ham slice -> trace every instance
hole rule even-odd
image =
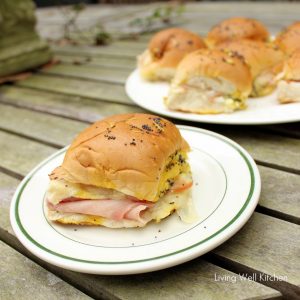
[[[59,203],[55,205],[49,202],[48,203],[49,209],[54,210],[61,212],[68,213],[74,213],[92,215],[104,217],[108,219],[117,220],[127,219],[136,221],[143,222],[142,215],[141,217],[142,212],[154,205],[153,203],[146,201],[137,201],[130,199],[116,200],[112,199],[96,200],[84,200],[77,198],[71,197],[73,198],[64,199]]]

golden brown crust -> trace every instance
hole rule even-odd
[[[300,28],[300,21],[297,21],[295,22],[287,27],[286,27],[284,31],[292,30],[296,28]]]
[[[187,151],[189,147],[185,140],[181,136],[179,131],[175,125],[168,121],[162,118],[148,114],[125,114],[113,116],[97,122],[86,129],[77,136],[69,148],[65,156],[62,166],[54,170],[50,175],[50,179],[58,179],[62,178],[67,181],[106,188],[111,188],[129,195],[142,199],[153,201],[156,196],[160,179],[166,163],[170,155],[179,150]]]
[[[300,79],[300,49],[298,49],[285,61],[284,68],[284,79],[286,80],[290,80],[299,81]]]
[[[220,43],[231,40],[247,39],[263,41],[267,41],[269,37],[269,33],[265,26],[260,22],[258,20],[240,17],[236,17],[234,18],[226,19],[215,26],[211,29],[207,36],[206,40],[209,46],[212,47]]]
[[[186,54],[198,49],[206,47],[204,42],[201,37],[193,33],[183,29],[179,28],[171,28],[159,32],[153,36],[148,46],[148,48],[151,53],[156,60],[160,60],[160,67],[171,67],[175,68],[181,60]]]
[[[177,28],[170,28],[159,32],[153,36],[149,43],[148,48],[143,54],[138,57],[138,66],[142,77],[148,80],[169,80],[173,77],[177,66],[184,56],[191,52],[203,48],[207,48],[201,37],[193,33],[183,29]]]
[[[300,26],[296,26],[294,25],[287,30],[283,32],[278,35],[274,42],[286,55],[290,55],[298,49],[300,49]]]
[[[221,78],[233,84],[240,95],[242,99],[248,96],[251,90],[252,79],[250,71],[248,67],[240,57],[234,54],[229,54],[223,51],[216,49],[208,50],[210,49],[203,49],[194,52],[186,56],[183,61],[179,64],[174,81],[177,84],[181,84],[187,81],[191,78],[197,76],[216,78]]]
[[[269,69],[283,62],[284,58],[284,54],[279,48],[272,44],[259,41],[251,40],[243,39],[245,40],[231,41],[225,42],[219,45],[217,48],[229,53],[235,53],[238,55],[242,56],[250,68],[253,79],[267,69]],[[280,68],[277,69],[280,71]]]

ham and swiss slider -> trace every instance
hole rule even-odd
[[[174,124],[162,118],[148,114],[125,114],[110,117],[97,122],[86,129],[77,136],[67,151],[63,163],[50,174],[50,184],[46,195],[49,220],[55,221],[66,224],[99,225],[113,228],[130,227],[142,227],[152,220],[158,222],[176,211],[183,221],[190,222],[194,221],[194,210],[191,197],[192,178],[187,158],[189,147]]]

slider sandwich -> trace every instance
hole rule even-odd
[[[194,52],[186,56],[179,65],[174,78],[171,84],[168,96],[165,99],[165,104],[169,109],[202,114],[230,113],[236,110],[247,108],[245,102],[251,91],[251,86],[252,82],[249,68],[241,58],[233,53],[229,54],[223,51],[216,49],[213,50],[203,49]]]
[[[290,55],[297,50],[300,49],[300,22],[297,22],[288,27],[287,28],[287,29],[278,35],[275,40],[274,43],[288,56]]]
[[[211,29],[207,36],[206,41],[209,47],[213,47],[219,44],[227,41],[245,39],[255,40],[262,41],[268,41],[269,37],[269,33],[265,26],[260,22],[258,20],[241,17],[233,17],[235,18],[230,18],[223,21],[218,24]]]
[[[138,67],[142,78],[152,81],[170,81],[174,76],[177,66],[184,56],[192,51],[206,47],[200,36],[186,30],[178,28],[171,28],[159,32],[153,36],[148,46],[148,49],[143,52],[138,58]]]
[[[279,81],[278,88],[278,99],[280,103],[285,103],[300,102],[300,49],[294,52],[292,56],[286,60],[283,72],[280,76],[283,78]]]
[[[269,94],[274,90],[276,86],[276,82],[275,78],[277,74],[281,72],[284,59],[284,54],[279,48],[272,44],[266,43],[259,41],[249,40],[245,40],[231,41],[220,44],[218,48],[226,52],[231,53],[235,53],[243,58],[250,69],[253,81],[252,85],[252,89],[251,96],[256,97],[263,96]]]
[[[142,227],[152,220],[158,222],[176,211],[183,221],[191,222],[196,219],[191,197],[191,187],[193,183],[190,168],[187,159],[187,153],[190,148],[175,125],[164,119],[148,114],[125,114],[110,117],[95,123],[78,135],[66,152],[62,165],[56,168],[50,175],[50,182],[46,197],[47,201],[47,215],[50,220],[66,224],[99,225],[113,228],[130,227]]]

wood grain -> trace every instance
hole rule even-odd
[[[51,154],[57,150],[51,146],[42,145],[39,143],[1,131],[0,132],[0,167],[6,168],[24,176],[39,162],[46,158]]]
[[[55,58],[64,63],[68,63],[78,65],[90,65],[102,67],[102,66],[106,67],[126,69],[127,70],[132,70],[135,68],[136,64],[136,60],[131,58],[120,57],[116,57],[108,55],[103,55],[100,57],[95,57],[88,55],[90,54],[80,55],[64,54],[60,54],[56,53]]]
[[[75,55],[87,54],[87,53],[92,56],[97,56],[108,55],[112,56],[130,58],[135,59],[136,56],[142,52],[139,48],[124,48],[116,46],[113,45],[115,44],[110,44],[112,45],[100,47],[86,46],[59,46],[53,45],[52,48],[54,52],[61,54],[65,54],[67,53]]]
[[[80,65],[81,66],[69,64],[59,64],[49,68],[45,69],[41,71],[42,73],[49,74],[68,76],[70,77],[97,80],[105,82],[110,82],[115,83],[124,84],[128,76],[128,70],[119,69],[107,67],[103,67]]]
[[[270,275],[286,276],[286,281],[298,286],[300,285],[300,280],[299,276],[300,270],[300,258],[299,245],[300,235],[299,226],[294,224],[271,217],[257,213],[254,214],[240,232],[212,252],[214,253]]]
[[[135,112],[145,112],[144,110],[136,106],[131,106],[113,103],[106,101],[100,101],[78,96],[71,96],[64,94],[50,92],[46,91],[14,86],[15,87],[7,86],[2,86],[0,89],[0,102],[7,104],[25,108],[50,114],[53,114],[69,118],[86,122],[93,122],[102,118],[113,114]]]
[[[94,99],[117,103],[125,103],[133,106],[132,102],[125,93],[123,86],[115,84],[113,85],[106,83],[100,82],[84,81],[77,79],[71,78],[57,77],[46,75],[34,75],[24,80],[17,83],[17,85],[27,87],[49,91],[57,93],[61,93],[78,97],[86,97]]]
[[[33,298],[33,296],[37,297],[41,297],[46,300],[59,299],[66,300],[70,299],[79,300],[85,300],[92,299],[56,276],[42,268],[32,261],[19,253],[1,241],[0,242],[0,280],[1,284],[0,295],[0,299],[6,300],[21,299],[28,300]]]

